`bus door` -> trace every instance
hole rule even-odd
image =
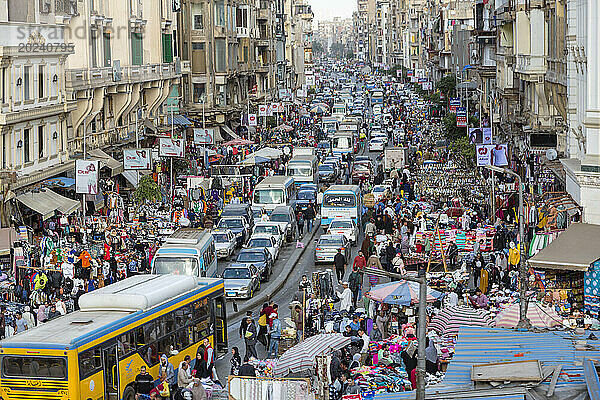
[[[227,325],[226,318],[226,309],[224,297],[220,297],[214,299],[214,306],[215,326],[216,328],[214,333],[215,335],[215,349],[217,355],[224,355],[228,353]]]
[[[119,375],[118,368],[117,346],[116,341],[111,341],[106,344],[102,350],[102,357],[104,377],[104,400],[117,400],[120,398],[118,389],[119,385],[118,380]]]

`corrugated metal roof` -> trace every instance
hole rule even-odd
[[[457,398],[472,400],[524,400],[526,396],[522,393],[518,394],[506,394],[490,395],[488,394],[479,396],[475,395],[474,397],[468,396],[465,393],[464,396],[453,394],[452,397],[446,397],[446,399],[459,399]],[[412,392],[396,393],[389,393],[379,394],[375,396],[374,400],[411,400],[415,399],[415,393],[413,390]],[[427,393],[427,399],[436,399],[433,397]],[[456,396],[462,396],[460,397],[454,397]],[[443,396],[448,396],[447,394]]]
[[[438,385],[428,388],[427,395],[437,396],[453,392],[460,398],[478,399],[480,388],[476,390],[471,379],[471,365],[478,364],[525,360],[539,360],[543,367],[562,365],[562,369],[556,388],[560,389],[585,385],[586,379],[583,365],[584,359],[600,359],[600,340],[586,340],[591,332],[587,331],[584,335],[576,335],[572,332],[555,331],[539,333],[513,331],[515,330],[472,327],[461,327],[459,333],[454,356],[449,365],[443,381]],[[377,395],[375,400],[389,400],[414,399],[414,391],[403,393],[388,393]],[[480,398],[495,399],[522,400],[525,395],[508,392],[484,395]],[[465,393],[472,390],[471,396],[458,396],[458,392]],[[586,346],[576,343],[583,340],[587,342]],[[539,386],[548,386],[550,379]],[[600,337],[599,332],[594,332],[596,337]]]

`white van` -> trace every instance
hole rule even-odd
[[[269,176],[256,185],[252,197],[252,205],[264,207],[269,216],[277,206],[292,206],[295,210],[296,192],[293,178],[289,176]]]

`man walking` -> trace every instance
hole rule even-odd
[[[134,387],[137,395],[139,399],[143,399],[150,398],[150,392],[154,387],[154,380],[152,376],[146,371],[146,366],[142,365],[140,368],[140,373],[136,377],[134,383]]]
[[[272,320],[272,325],[270,333],[271,335],[269,349],[268,354],[268,358],[275,359],[278,355],[279,342],[281,335],[281,323],[276,312],[270,315]]]
[[[251,311],[247,311],[246,315],[242,320],[240,324],[239,333],[239,335],[240,339],[245,337],[246,329],[247,331],[248,321],[248,317],[250,317],[252,316],[252,312]]]
[[[349,287],[352,293],[352,303],[354,308],[358,307],[357,306],[357,301],[359,293],[362,287],[363,277],[363,273],[359,269],[356,263],[353,267],[353,271],[350,273],[349,280]]]
[[[339,282],[342,282],[345,272],[346,263],[345,256],[341,253],[341,249],[338,249],[338,251],[334,258],[334,263],[336,271],[336,275]]]
[[[316,213],[313,205],[311,201],[304,213],[304,217],[306,221],[307,225],[307,233],[311,233],[312,231],[314,220],[316,216]]]
[[[251,316],[247,316],[247,326],[246,331],[244,337],[245,337],[246,353],[246,357],[251,357],[258,358],[255,346],[257,341],[257,331],[256,326]]]

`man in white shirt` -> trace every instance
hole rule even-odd
[[[343,291],[340,293],[339,291],[337,294],[341,301],[340,310],[341,311],[345,311],[349,312],[352,306],[352,293],[349,287],[349,286],[348,282],[343,282]]]
[[[365,365],[367,359],[370,340],[369,336],[361,329],[359,329],[358,332],[359,338],[364,342],[360,351],[361,355],[360,361],[361,365]]]
[[[452,292],[449,292],[445,299],[444,306],[446,307],[457,306],[458,304],[458,294],[454,291],[450,291]]]

